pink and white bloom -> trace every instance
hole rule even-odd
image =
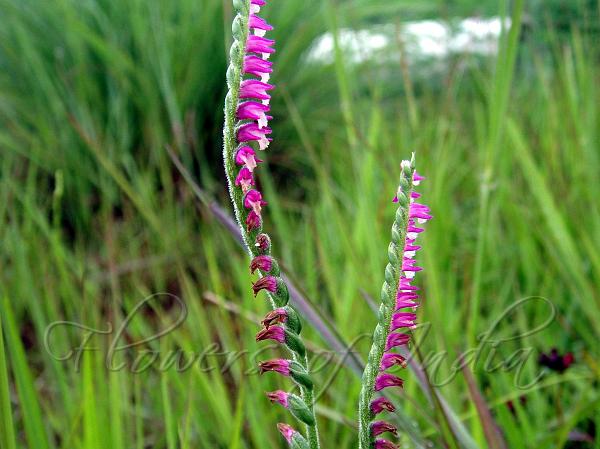
[[[258,142],[260,151],[267,148],[272,139],[265,137],[273,131],[267,127],[261,128],[257,123],[251,122],[241,126],[238,130],[237,135],[237,140],[240,142],[245,142],[254,141]]]
[[[243,167],[239,172],[235,180],[235,185],[241,187],[243,193],[248,192],[255,183],[253,178],[252,173],[247,167]]]
[[[406,334],[400,333],[395,333],[391,332],[387,337],[386,346],[385,350],[388,351],[393,348],[399,346],[406,345],[410,340],[410,336]]]
[[[395,353],[387,353],[383,355],[380,367],[380,371],[384,371],[394,366],[401,366],[402,368],[406,367],[406,359],[402,355]]]
[[[235,156],[235,162],[239,165],[244,165],[251,173],[257,166],[257,164],[263,162],[263,161],[257,158],[255,151],[251,147],[247,146],[242,146],[237,152]]]
[[[252,209],[256,214],[260,215],[263,207],[268,204],[262,198],[262,194],[256,190],[250,190],[245,194],[244,201],[244,207],[248,209]]]

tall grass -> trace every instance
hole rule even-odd
[[[166,149],[171,147],[209,195],[228,205],[219,158],[221,113],[230,2],[206,1],[149,2],[0,0],[0,280],[0,448],[234,448],[279,447],[283,444],[272,423],[287,417],[267,403],[261,392],[276,388],[276,379],[246,374],[257,362],[245,353],[221,370],[228,356],[214,355],[182,372],[152,368],[132,374],[141,351],[159,351],[162,362],[171,350],[200,354],[216,341],[219,351],[258,351],[250,324],[268,308],[248,293],[250,280],[244,254],[175,168]],[[456,377],[437,390],[465,429],[459,435],[410,374],[400,400],[408,447],[491,447],[486,431],[490,419],[472,404],[478,390],[509,448],[600,447],[600,441],[574,443],[574,431],[592,436],[600,403],[598,387],[600,248],[600,135],[598,55],[594,37],[573,29],[567,41],[553,39],[544,53],[530,53],[527,44],[508,35],[497,60],[472,72],[461,71],[459,62],[436,92],[417,84],[413,118],[400,88],[401,66],[349,66],[340,53],[332,66],[307,66],[300,57],[319,33],[409,11],[405,3],[284,1],[269,9],[281,45],[275,59],[279,97],[274,105],[276,144],[269,152],[260,183],[268,198],[267,215],[284,268],[341,337],[364,355],[375,317],[365,297],[378,297],[398,162],[414,150],[428,179],[423,193],[435,214],[424,240],[424,303],[419,321],[431,326],[416,333],[431,382],[440,383],[457,370]],[[522,348],[533,348],[522,369],[522,385],[538,374],[537,355],[555,346],[575,353],[577,363],[563,375],[548,374],[531,388],[516,388],[516,368],[484,369],[491,345],[472,366],[476,386],[453,364],[517,299],[545,297],[556,309],[556,317],[543,331],[498,345],[493,366]],[[355,447],[355,419],[359,380],[353,371],[329,363],[318,375],[321,386],[334,379],[322,393],[318,410],[325,447]],[[80,359],[57,360],[79,347],[90,329],[127,328],[116,345],[140,341],[177,322],[182,306],[169,294],[184,300],[187,319],[169,334],[116,354],[113,364],[128,363],[123,370],[107,370],[105,356],[118,334],[92,334]],[[530,300],[500,322],[495,338],[523,335],[549,317],[548,301]],[[328,348],[318,332],[305,331],[313,356]],[[58,326],[48,335],[48,325],[65,319],[88,327]],[[129,321],[125,321],[143,299],[158,294]],[[398,74],[390,88],[389,72]],[[313,364],[325,364],[323,354]]]

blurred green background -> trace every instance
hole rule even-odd
[[[391,203],[400,161],[416,151],[418,170],[428,177],[421,190],[435,217],[423,237],[423,306],[420,310],[420,358],[447,409],[432,401],[412,371],[402,373],[407,385],[397,398],[402,407],[394,421],[403,428],[403,447],[502,448],[600,448],[599,336],[600,322],[600,4],[595,0],[480,1],[272,0],[263,13],[276,27],[274,141],[258,174],[267,198],[266,228],[272,234],[274,250],[292,279],[339,338],[365,357],[375,319],[368,298],[378,298],[394,209]],[[257,362],[279,352],[254,342],[258,319],[268,310],[263,297],[252,298],[247,256],[209,208],[211,198],[230,212],[220,155],[225,72],[233,7],[226,0],[0,0],[0,449],[109,448],[271,448],[285,445],[274,424],[293,421],[284,409],[268,404],[263,391],[290,386],[279,378],[249,373]],[[321,394],[318,410],[324,448],[356,446],[355,416],[360,377],[342,362],[326,363],[330,344],[307,323],[305,334],[313,355]],[[402,29],[419,20],[456,20],[475,17],[507,16],[512,22],[492,56],[455,52],[435,60],[406,52]],[[355,64],[340,38],[345,31],[376,29],[384,25],[395,30],[388,45]],[[538,365],[538,357],[554,348],[576,360],[567,370],[551,370]],[[329,60],[321,62],[306,57],[324,32],[336,37]],[[477,348],[479,335],[493,329],[468,372],[457,367],[459,354]],[[188,307],[186,319],[165,336],[122,349],[174,326],[182,312],[178,297]],[[169,354],[202,359],[183,370],[168,364]],[[186,178],[174,164],[169,148],[192,176]],[[497,425],[504,443],[489,436]],[[204,190],[200,199],[191,181]]]

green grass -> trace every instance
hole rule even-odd
[[[225,63],[231,13],[229,2],[79,1],[0,0],[0,408],[0,448],[247,448],[284,447],[274,423],[293,421],[283,409],[270,405],[262,392],[287,385],[275,376],[248,375],[258,361],[278,353],[254,342],[258,319],[269,309],[262,298],[252,298],[246,255],[173,165],[165,147],[171,147],[207,194],[230,210],[219,159]],[[421,189],[435,216],[424,235],[423,272],[418,279],[425,293],[419,321],[431,326],[416,333],[433,384],[457,375],[436,390],[451,412],[430,401],[413,372],[404,373],[406,388],[398,398],[407,447],[500,447],[489,440],[491,415],[509,448],[600,448],[600,442],[570,442],[572,430],[590,434],[599,427],[600,253],[600,62],[596,36],[573,28],[567,38],[548,29],[549,41],[543,48],[509,33],[497,60],[465,72],[458,60],[440,86],[416,80],[414,104],[403,92],[400,65],[350,66],[340,53],[331,67],[308,67],[300,57],[319,33],[387,17],[412,17],[423,11],[403,2],[289,1],[271,4],[265,11],[277,28],[275,140],[258,175],[268,201],[266,227],[272,233],[275,251],[289,275],[346,342],[357,342],[356,349],[364,359],[375,318],[364,296],[379,297],[399,162],[416,150],[419,170],[428,177]],[[498,344],[492,366],[529,347],[519,379],[515,368],[485,369],[492,345],[487,344],[478,363],[471,365],[475,386],[454,362],[520,298],[545,297],[557,312],[550,325],[537,333]],[[318,409],[324,447],[355,447],[359,379],[350,368],[329,363],[315,375],[320,386],[332,380],[321,396]],[[524,334],[549,318],[549,303],[536,299],[499,322],[496,339]],[[549,373],[532,387],[519,389],[538,375],[537,356],[553,347],[574,352],[577,363],[562,375]],[[106,369],[109,347],[139,342],[176,323],[182,308],[166,295],[157,296],[128,320],[140,301],[159,292],[181,297],[188,311],[184,322],[163,337],[115,352],[113,366],[125,363],[123,370]],[[175,350],[206,357],[187,370],[158,369]],[[328,343],[306,323],[306,339],[317,367],[323,364]],[[64,320],[85,326],[57,326],[48,334],[49,324]],[[140,373],[131,372],[153,358],[160,355],[152,367]],[[438,10],[435,4],[422,4],[427,15]],[[490,414],[472,404],[484,399]],[[447,425],[448,420],[462,423],[462,431]],[[248,351],[228,357],[213,352]]]

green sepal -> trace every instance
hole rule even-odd
[[[288,348],[292,351],[296,353],[303,358],[306,354],[306,350],[305,346],[298,336],[297,334],[290,332],[286,330],[285,333],[285,343]]]
[[[281,278],[277,277],[277,289],[275,293],[271,293],[272,298],[274,302],[277,307],[283,307],[287,305],[289,301],[289,292],[286,284]]]
[[[242,12],[249,8],[248,7],[247,0],[233,0],[233,5],[236,10],[241,13]]]
[[[295,432],[293,436],[292,437],[292,441],[290,445],[291,449],[309,449],[309,445],[307,441],[299,432]]]
[[[290,332],[294,333],[297,335],[299,335],[302,329],[302,323],[296,311],[291,307],[291,306],[287,305],[283,308],[286,310],[287,316],[285,324],[286,329]]]
[[[310,426],[314,426],[315,422],[315,418],[308,408],[305,402],[298,396],[289,393],[287,400],[288,400],[288,409],[292,414],[296,418],[306,424]]]
[[[310,390],[312,390],[314,386],[313,382],[311,378],[304,367],[299,363],[295,361],[291,361],[289,366],[290,372],[290,376],[297,384]]]
[[[238,41],[242,40],[243,34],[243,19],[242,17],[239,13],[234,19],[232,23],[232,33],[234,38]]]

